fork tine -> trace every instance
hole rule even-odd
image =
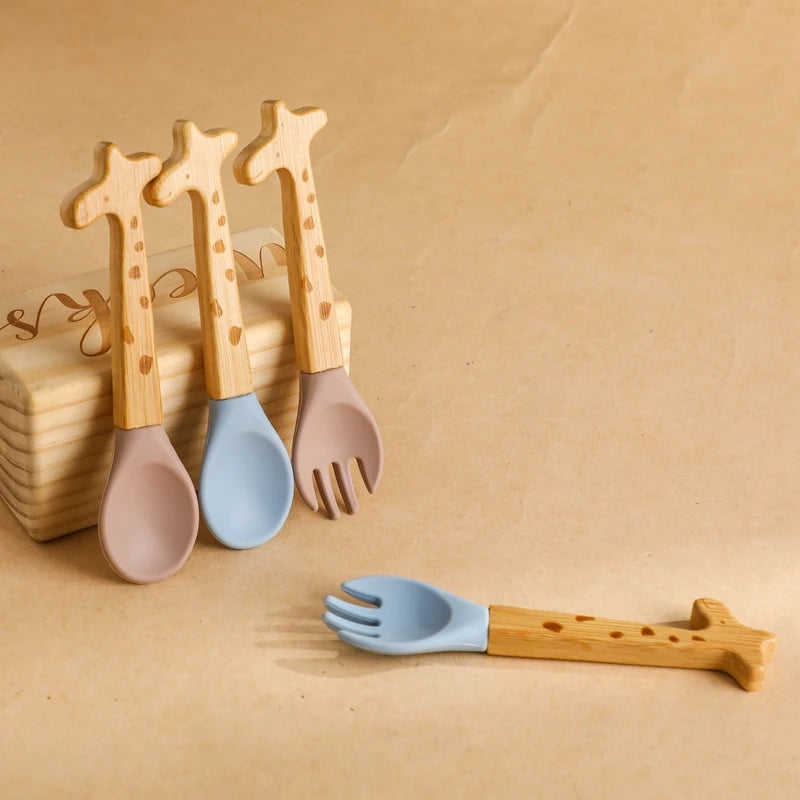
[[[349,464],[346,460],[345,462],[334,462],[333,465],[335,475],[348,513],[352,515],[358,511],[358,503],[354,489],[350,471]]]
[[[361,456],[356,459],[364,483],[370,494],[374,493],[380,480],[383,466],[383,453],[381,441],[376,429],[375,434],[377,438],[376,446],[372,448],[367,447]]]
[[[366,625],[348,620],[333,613],[327,611],[322,615],[322,619],[325,624],[339,635],[344,632],[356,634],[367,637],[376,638],[380,635],[377,631],[376,627],[372,625]]]
[[[339,639],[347,644],[366,651],[386,655],[396,655],[401,654],[396,645],[383,639],[373,636],[343,630],[337,632]]]
[[[377,587],[370,577],[360,577],[345,582],[341,584],[342,590],[347,594],[356,599],[374,606],[380,607],[382,603],[380,596],[374,593]]]
[[[293,468],[296,486],[301,497],[312,511],[317,511],[319,506],[314,488],[314,482],[313,473],[300,468],[293,459]]]
[[[327,467],[315,470],[314,473],[318,490],[323,503],[331,519],[335,520],[339,518],[340,514],[339,508],[335,498],[331,484],[330,477]]]
[[[375,626],[379,625],[380,621],[376,610],[353,604],[339,599],[333,596],[327,596],[324,601],[324,605],[329,611],[354,622]]]

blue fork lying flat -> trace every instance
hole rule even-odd
[[[371,576],[353,579],[342,584],[343,591],[366,606],[327,596],[323,620],[344,642],[364,650],[389,655],[414,654],[447,651],[475,651],[498,655],[717,670],[730,674],[745,690],[757,690],[763,682],[765,665],[774,654],[775,635],[741,625],[721,602],[707,598],[694,601],[689,630],[665,625],[646,624],[493,605],[488,608],[419,581],[393,576]]]

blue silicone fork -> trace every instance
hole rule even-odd
[[[380,654],[397,655],[450,651],[475,651],[498,655],[717,670],[730,674],[745,690],[756,690],[763,684],[765,663],[774,655],[775,635],[741,625],[721,602],[706,598],[694,601],[689,629],[653,624],[646,624],[493,605],[488,608],[422,582],[395,576],[372,576],[353,579],[342,584],[343,592],[367,605],[359,605],[328,595],[323,620],[343,641],[358,648]]]

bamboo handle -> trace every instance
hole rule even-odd
[[[161,160],[153,154],[139,153],[125,156],[111,143],[101,142],[94,149],[94,171],[90,178],[64,198],[61,205],[61,219],[68,227],[84,228],[100,216],[107,215],[110,231],[110,264],[111,349],[114,423],[117,428],[132,429],[161,423],[163,415],[151,307],[151,290],[148,273],[140,200],[142,189],[161,168]]]
[[[744,626],[736,620],[721,602],[707,598],[695,600],[689,630],[662,625],[645,625],[638,623],[501,606],[490,606],[488,653],[495,655],[718,670],[728,673],[746,690],[757,690],[763,682],[765,665],[774,653],[776,639],[773,634]]]
[[[259,184],[274,171],[278,171],[280,179],[296,359],[301,372],[312,373],[342,366],[344,362],[334,306],[334,300],[309,153],[311,139],[327,123],[327,116],[322,109],[302,108],[290,111],[282,101],[265,101],[262,105],[262,129],[260,134],[238,154],[234,164],[235,176],[239,182],[249,185]]]
[[[144,190],[146,201],[157,206],[166,206],[184,192],[189,192],[192,204],[195,259],[202,334],[206,388],[211,398],[222,399],[247,394],[253,391],[250,367],[243,326],[231,239],[221,181],[221,164],[235,147],[238,139],[235,132],[223,129],[210,130],[203,133],[191,121],[177,120],[173,126],[173,150],[159,174]]]

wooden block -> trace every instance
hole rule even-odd
[[[95,524],[99,505],[111,460],[113,439],[108,270],[104,268],[4,300],[0,318],[0,495],[28,534],[38,540],[48,540]],[[157,351],[165,429],[193,479],[197,478],[205,437],[208,397],[205,387],[193,248],[189,246],[149,257]],[[265,226],[232,235],[245,331],[255,393],[287,446],[291,441],[298,402],[298,372],[295,360],[283,240],[277,231]],[[349,364],[351,307],[337,291],[334,302],[345,360]]]

